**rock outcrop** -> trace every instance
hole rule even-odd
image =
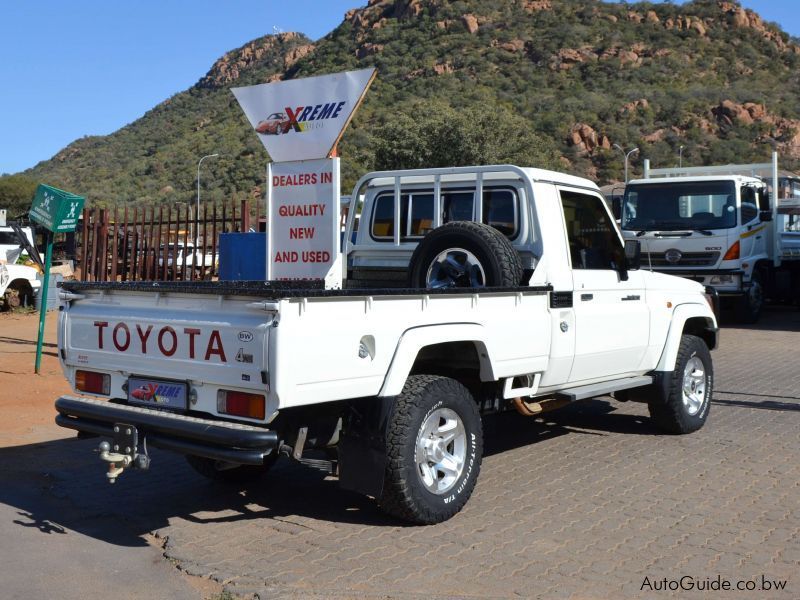
[[[622,105],[619,110],[619,114],[629,114],[634,113],[640,110],[646,110],[649,108],[650,104],[648,100],[644,98],[642,98]]]
[[[759,136],[758,142],[776,142],[779,151],[787,157],[800,158],[800,119],[795,119],[778,116],[768,112],[765,105],[751,102],[740,103],[727,99],[709,110],[719,130],[725,131],[737,126],[747,126],[757,124],[767,125],[767,132]]]
[[[479,24],[477,19],[474,15],[470,14],[466,14],[461,18],[464,24],[470,34],[475,34],[479,28]]]
[[[314,44],[306,44],[294,45],[294,43],[303,39],[300,33],[288,32],[275,35],[271,35],[260,38],[234,51],[226,53],[223,57],[216,61],[205,77],[200,80],[197,85],[202,88],[217,88],[227,86],[238,80],[242,73],[246,70],[261,63],[265,56],[271,53],[284,53],[282,66],[285,69],[293,65],[296,61],[310,53],[314,48]]]
[[[576,123],[571,129],[570,134],[567,140],[568,145],[576,147],[580,153],[589,154],[593,153],[597,148],[606,149],[611,149],[612,146],[610,140],[606,135],[598,134],[596,130],[586,123]]]

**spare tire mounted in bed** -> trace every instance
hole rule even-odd
[[[484,224],[468,221],[454,221],[441,226],[424,237],[413,253],[409,267],[409,283],[411,287],[433,288],[514,287],[520,284],[523,274],[520,256],[505,236],[494,228]]]

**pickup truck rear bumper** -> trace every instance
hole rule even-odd
[[[108,401],[64,396],[56,400],[55,407],[58,412],[56,423],[62,427],[102,436],[113,437],[113,428],[116,423],[134,425],[150,445],[181,453],[234,463],[254,465],[261,465],[266,456],[277,450],[279,441],[276,431],[249,425],[200,418],[146,408],[113,403]]]

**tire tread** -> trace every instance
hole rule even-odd
[[[396,399],[394,411],[388,427],[386,440],[387,460],[383,491],[378,503],[382,510],[391,515],[403,520],[419,524],[428,524],[441,522],[459,511],[470,497],[471,489],[461,498],[461,502],[453,504],[451,514],[445,514],[429,509],[414,500],[414,494],[408,476],[414,476],[404,456],[404,451],[410,437],[416,439],[417,430],[413,426],[415,412],[422,410],[422,404],[434,387],[437,393],[452,393],[456,395],[467,395],[472,402],[472,397],[463,385],[453,379],[436,375],[414,375],[409,376],[400,395]],[[480,459],[474,467],[473,487],[480,470]]]
[[[520,255],[507,238],[496,229],[488,225],[472,221],[453,221],[443,225],[431,232],[418,244],[413,253],[409,265],[410,286],[417,288],[420,284],[420,273],[418,269],[418,264],[430,245],[440,237],[460,232],[468,238],[473,236],[477,238],[488,247],[489,251],[497,260],[503,280],[493,285],[501,287],[513,287],[520,284],[524,273]]]

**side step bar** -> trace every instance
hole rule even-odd
[[[592,398],[609,394],[613,392],[623,390],[646,386],[652,384],[655,379],[651,376],[638,376],[572,388],[559,391],[555,394],[555,398],[564,401],[570,402]]]

